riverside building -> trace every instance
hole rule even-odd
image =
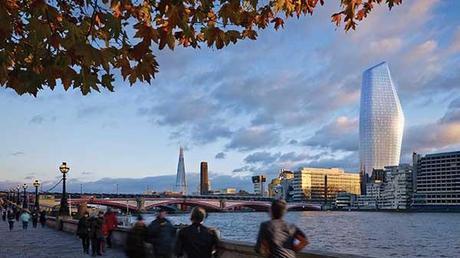
[[[360,175],[357,173],[347,173],[343,170],[338,168],[302,168],[302,169],[294,173],[293,186],[293,201],[325,202],[334,202],[338,193],[345,192],[360,195]]]
[[[456,151],[454,152],[449,152],[432,154],[428,154],[424,156],[415,153],[413,154],[414,180],[415,178],[414,184],[413,209],[436,210],[460,210],[460,151]]]
[[[374,169],[370,181],[366,185],[366,194],[357,197],[353,208],[357,209],[372,210],[376,209],[389,210],[404,210],[409,209],[412,201],[413,185],[413,171],[412,166],[405,164],[401,164],[397,166],[386,166],[383,170],[379,169]]]

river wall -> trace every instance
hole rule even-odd
[[[221,240],[218,252],[220,258],[253,258],[262,257],[255,252],[253,243],[238,241]],[[71,219],[58,219],[54,217],[47,217],[47,226],[59,230],[70,233],[75,234],[77,229],[78,221]],[[305,250],[297,255],[297,257],[302,258],[358,258],[363,256],[336,253],[321,251]],[[116,247],[123,248],[127,234],[130,229],[124,228],[117,228],[112,235],[112,242]]]

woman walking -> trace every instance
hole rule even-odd
[[[26,230],[27,230],[28,224],[31,217],[27,211],[28,210],[24,210],[22,214],[20,216],[20,220],[22,221],[23,229]]]

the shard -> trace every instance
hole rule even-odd
[[[370,176],[373,169],[382,169],[386,166],[394,166],[399,165],[404,125],[404,116],[399,99],[390,72],[389,67],[385,61],[368,69],[363,73],[360,105],[359,138],[360,166],[362,171]]]
[[[181,148],[180,146],[179,160],[178,163],[176,181],[176,191],[181,193],[183,194],[187,194],[187,187],[185,171],[184,155],[182,146]]]

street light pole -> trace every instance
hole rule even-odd
[[[27,184],[24,183],[23,186],[23,208],[26,209],[27,209],[27,193],[26,195]]]
[[[34,188],[35,186],[35,210],[39,210],[39,197],[38,188],[40,185],[40,183],[38,179],[36,179],[33,183]]]
[[[62,180],[63,186],[62,195],[61,199],[60,206],[59,214],[62,216],[68,216],[69,212],[66,189],[66,175],[69,171],[71,169],[67,166],[66,162],[62,162],[62,164],[59,168],[59,169],[63,176]]]
[[[19,205],[20,205],[20,185],[18,184],[16,188],[17,190],[17,197],[16,204]]]

